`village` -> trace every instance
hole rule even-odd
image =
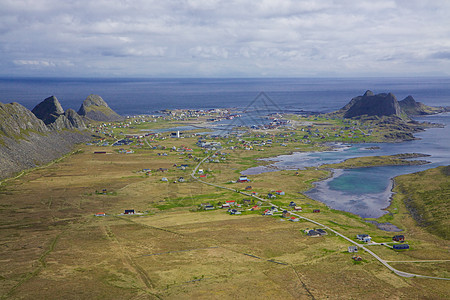
[[[124,128],[132,129],[147,122],[156,123],[161,119],[165,121],[184,121],[197,118],[201,116],[212,122],[211,112],[185,111],[165,111],[165,117],[156,117],[133,119],[122,125],[105,124],[93,129],[97,133],[105,134],[116,141],[111,144],[104,139],[100,139],[95,145],[113,147],[128,146],[132,148],[115,150],[119,153],[133,154],[135,150],[143,150],[148,149],[156,151],[154,155],[169,158],[176,155],[178,159],[182,159],[184,163],[173,162],[169,167],[152,168],[149,166],[135,172],[147,176],[157,176],[161,172],[160,182],[168,184],[188,184],[193,180],[220,187],[217,183],[210,183],[206,181],[216,177],[215,167],[219,164],[227,164],[233,151],[265,151],[275,148],[286,147],[290,144],[300,144],[309,147],[313,139],[348,138],[358,138],[357,130],[362,136],[369,137],[374,131],[366,126],[367,135],[356,124],[345,124],[341,127],[321,123],[329,120],[316,117],[305,117],[309,121],[293,123],[304,125],[297,128],[293,127],[290,122],[279,122],[279,130],[261,133],[259,128],[250,128],[239,133],[231,132],[224,136],[213,136],[202,133],[198,133],[194,130],[182,131],[178,130],[155,133],[147,132],[143,134],[123,132]],[[238,198],[234,200],[225,200],[202,202],[190,209],[195,212],[205,212],[219,210],[232,216],[255,214],[283,221],[304,223],[309,218],[304,218],[299,214],[321,214],[321,207],[304,207],[297,205],[295,201],[283,201],[283,198],[290,199],[282,189],[275,189],[264,192],[260,189],[252,187],[251,178],[241,175],[236,179],[224,184],[238,185],[236,188],[224,187],[226,189],[249,196],[245,198]],[[364,261],[358,249],[365,251],[367,246],[383,246],[395,251],[401,251],[408,250],[410,246],[405,241],[404,235],[393,235],[390,241],[384,237],[378,242],[373,241],[369,234],[359,233],[354,236],[347,252],[351,254],[351,259],[359,262]],[[311,238],[326,238],[328,226],[299,229],[299,234],[303,234]],[[149,211],[139,212],[132,209],[125,209],[121,216],[148,215]],[[192,172],[191,176],[169,175],[176,170],[188,173],[197,162],[197,167]],[[163,145],[172,141],[183,141],[180,146]],[[230,115],[216,110],[212,112],[222,118]],[[197,139],[195,145],[184,143],[188,139]],[[202,163],[211,166],[205,169],[200,168]],[[403,276],[410,276],[400,271],[396,273]],[[109,216],[102,212],[95,216]],[[295,172],[295,176],[300,176],[301,170]],[[117,134],[125,136],[121,140]],[[316,126],[312,121],[319,122]]]

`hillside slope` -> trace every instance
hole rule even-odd
[[[9,177],[22,170],[35,167],[49,162],[69,152],[73,149],[74,144],[84,142],[91,139],[90,134],[70,126],[60,126],[62,130],[56,130],[53,122],[48,126],[28,109],[17,103],[4,104],[0,102],[0,179]],[[71,118],[76,119],[72,112],[68,111],[67,113]],[[64,120],[57,116],[56,121],[64,122]],[[65,115],[61,116],[68,119]]]

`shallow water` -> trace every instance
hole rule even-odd
[[[365,218],[377,218],[386,213],[383,209],[389,206],[392,186],[392,178],[400,175],[412,173],[444,165],[450,165],[450,133],[448,124],[450,123],[450,113],[419,118],[420,121],[427,121],[447,124],[446,128],[432,128],[415,135],[419,140],[400,143],[361,144],[349,145],[338,145],[335,151],[300,153],[294,153],[290,155],[284,155],[264,160],[275,162],[267,166],[251,168],[241,173],[248,175],[279,170],[291,169],[293,170],[333,163],[337,163],[353,157],[380,155],[389,155],[405,153],[421,153],[431,155],[422,159],[432,162],[430,164],[414,166],[392,166],[364,168],[341,170],[335,170],[332,177],[326,180],[316,183],[313,189],[305,193],[309,197],[322,202],[332,208],[357,214]],[[372,146],[376,146],[380,149],[367,150]]]

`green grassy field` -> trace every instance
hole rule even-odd
[[[362,250],[362,262],[355,263],[347,249],[350,243],[332,234],[314,238],[306,236],[304,229],[318,228],[307,221],[289,222],[278,216],[263,216],[258,212],[229,215],[224,208],[208,211],[197,210],[200,203],[216,203],[228,200],[243,201],[244,195],[202,184],[190,178],[190,174],[199,161],[208,155],[194,145],[198,137],[175,139],[160,136],[150,145],[159,145],[155,150],[149,147],[135,148],[136,144],[123,147],[136,150],[133,154],[119,154],[114,147],[79,145],[80,151],[46,167],[27,172],[22,176],[3,183],[0,188],[0,297],[7,299],[52,299],[56,298],[79,299],[364,299],[444,299],[450,297],[448,281],[398,277]],[[376,242],[389,242],[394,234],[384,231],[352,214],[329,209],[325,205],[303,196],[302,192],[310,188],[313,182],[330,176],[327,170],[278,171],[251,176],[251,183],[230,183],[238,178],[240,171],[260,163],[257,158],[322,148],[278,136],[293,131],[288,129],[270,132],[271,137],[259,138],[260,133],[248,135],[253,141],[272,138],[274,144],[254,147],[265,151],[246,150],[236,138],[219,140],[226,147],[234,146],[235,150],[225,149],[225,160],[201,164],[206,174],[205,181],[244,191],[247,185],[263,196],[275,190],[283,190],[286,194],[273,200],[277,205],[287,206],[291,200],[303,208],[302,215],[320,222],[353,239],[358,233],[369,233]],[[371,246],[373,251],[388,261],[449,260],[447,240],[429,233],[415,224],[402,203],[403,192],[399,190],[388,214],[384,218],[403,229],[411,250],[398,252],[382,246]],[[394,263],[397,269],[434,276],[449,277],[449,263]],[[169,150],[183,146],[194,150],[185,153]],[[135,209],[139,215],[120,215],[126,209]],[[96,212],[105,212],[107,217],[94,217]],[[142,169],[152,169],[148,176]],[[182,164],[188,165],[184,170],[178,167]],[[175,183],[182,176],[186,181]],[[93,154],[103,150],[108,154]],[[313,209],[320,209],[321,213],[313,213]],[[165,176],[169,182],[160,181]],[[164,152],[167,156],[157,155]]]

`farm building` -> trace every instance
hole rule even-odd
[[[285,195],[285,192],[280,190],[277,190],[275,193],[278,195]]]
[[[222,204],[221,208],[230,208],[230,204],[226,203]]]
[[[133,209],[126,209],[124,212],[124,214],[135,214],[135,210]]]
[[[249,182],[250,180],[246,177],[248,176],[240,176],[238,180],[238,182],[242,183],[243,182]]]
[[[409,244],[395,244],[394,246],[393,244],[393,249],[398,250],[402,250],[409,249]]]
[[[300,221],[298,220],[300,219],[293,216],[291,217],[290,217],[289,221],[296,222]]]
[[[105,216],[106,216],[106,213],[103,212],[99,212],[94,215],[98,217]]]
[[[314,208],[313,213],[320,213],[320,209],[315,209]]]
[[[404,242],[405,240],[405,239],[404,235],[396,235],[391,239],[394,241],[400,242]]]
[[[292,201],[291,201],[289,205],[291,207],[295,207],[296,205],[296,203]]]
[[[204,206],[204,210],[214,210],[215,208],[213,205],[209,204],[208,204]]]
[[[269,198],[267,199],[275,199],[276,197],[277,196],[271,193],[268,193],[267,197]]]
[[[294,209],[294,211],[301,212],[302,210],[302,208],[298,206],[295,206]]]

